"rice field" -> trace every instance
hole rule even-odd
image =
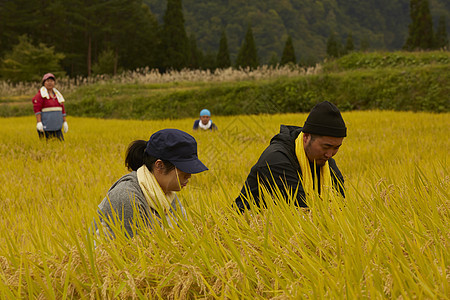
[[[448,299],[450,294],[449,217],[449,148],[450,114],[368,111],[342,113],[348,128],[348,136],[335,158],[346,180],[347,198],[309,199],[310,210],[297,209],[282,202],[258,213],[239,215],[231,207],[250,169],[281,124],[302,125],[307,114],[213,117],[220,130],[214,133],[192,132],[193,119],[149,121],[91,119],[68,116],[69,129],[64,143],[38,140],[34,117],[0,118],[0,298],[77,299],[137,298],[144,299],[318,299],[355,298]],[[112,184],[127,171],[123,164],[126,147],[134,139],[148,139],[153,132],[164,128],[177,128],[195,135],[199,146],[199,157],[211,170],[192,177],[187,187],[178,196],[187,209],[188,219],[175,228],[139,230],[136,238],[129,240],[119,233],[115,240],[89,234],[97,207]]]

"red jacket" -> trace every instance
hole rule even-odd
[[[52,97],[49,98],[51,99],[43,98],[42,97],[40,92],[38,92],[32,99],[34,111],[36,115],[41,113],[43,108],[58,107],[62,107],[62,113],[64,117],[66,114],[65,110],[64,105],[63,103],[59,103],[56,96]]]

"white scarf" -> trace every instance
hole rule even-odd
[[[144,164],[137,171],[137,178],[141,189],[148,203],[149,207],[157,211],[162,211],[166,214],[168,214],[171,208],[171,205],[175,198],[175,192],[170,192],[167,194],[165,194],[156,179],[154,175],[148,169]]]
[[[40,93],[43,99],[44,98],[50,99],[50,97],[47,88],[44,86],[42,86],[40,90]],[[56,96],[58,101],[60,104],[64,102],[65,102],[65,100],[61,93],[55,88],[53,88],[53,90]]]
[[[208,120],[210,121],[205,125],[203,124],[201,120],[199,122],[199,127],[205,130],[207,130],[211,127],[212,123],[212,120]]]

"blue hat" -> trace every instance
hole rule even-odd
[[[149,155],[162,160],[166,160],[172,163],[177,168],[184,172],[191,174],[200,173],[209,169],[198,159],[197,152],[197,144],[195,138],[187,133],[177,129],[163,129],[151,135],[146,147],[145,152]]]
[[[201,109],[200,116],[211,116],[211,114],[209,110],[207,109],[203,109],[202,111]]]

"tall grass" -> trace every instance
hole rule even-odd
[[[192,70],[184,69],[180,71],[173,70],[161,74],[157,69],[141,68],[131,71],[124,72],[115,76],[104,75],[100,75],[88,77],[64,78],[57,78],[57,88],[66,93],[71,93],[80,87],[95,84],[99,85],[108,84],[155,84],[191,82],[213,82],[248,81],[284,77],[292,77],[302,75],[317,74],[321,69],[320,65],[304,68],[299,66],[291,65],[272,67],[264,65],[252,70],[248,69],[236,69],[232,68],[218,69],[214,71],[206,70]],[[33,96],[40,87],[40,82],[31,82],[12,83],[8,81],[0,81],[0,94],[3,97],[12,97],[20,95],[29,95]]]
[[[447,298],[449,294],[449,199],[450,181],[448,157],[450,114],[402,113],[370,111],[344,113],[349,135],[335,158],[346,179],[347,198],[310,199],[310,210],[300,210],[286,204],[270,205],[269,209],[240,216],[231,207],[250,168],[282,124],[303,124],[307,114],[288,114],[214,118],[220,129],[215,133],[192,132],[198,141],[200,158],[211,170],[194,176],[188,186],[178,195],[188,211],[188,220],[175,229],[138,230],[138,237],[128,241],[119,231],[114,241],[91,235],[89,229],[98,205],[113,182],[127,172],[123,165],[124,153],[129,142],[136,139],[148,139],[151,133],[162,128],[178,128],[189,132],[194,120],[129,121],[69,118],[70,126],[65,143],[38,141],[33,117],[0,119],[0,181],[0,210],[0,298],[47,298],[51,299],[86,298],[253,298]]]

